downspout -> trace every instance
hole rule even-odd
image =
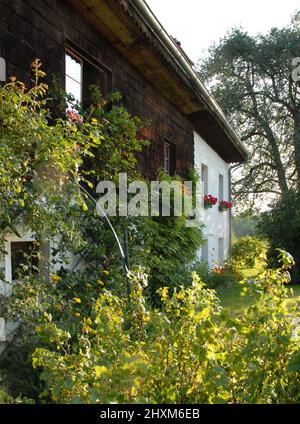
[[[229,258],[231,257],[232,249],[232,210],[230,207],[229,212],[229,247],[228,251],[229,255],[228,254]],[[232,198],[231,179],[231,171],[232,167],[229,167],[228,170],[228,175],[229,193],[229,202],[232,202]]]
[[[229,124],[222,110],[215,100],[210,94],[199,79],[198,76],[184,56],[182,52],[178,49],[167,33],[164,28],[156,18],[144,0],[129,0],[129,2],[142,17],[145,22],[163,45],[167,48],[172,57],[177,61],[198,93],[201,99],[203,99],[209,108],[221,123],[224,130],[231,139],[239,152],[241,153],[242,157],[246,157],[247,153],[239,138],[233,129]]]
[[[232,217],[233,217],[232,213],[232,209],[230,207],[229,212],[229,257],[231,256],[232,250]],[[232,190],[231,186],[232,176],[232,171],[239,166],[240,166],[240,164],[237,164],[230,166],[228,169],[229,189],[229,202],[232,202]]]

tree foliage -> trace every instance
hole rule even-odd
[[[241,238],[233,245],[232,250],[232,256],[231,260],[235,267],[239,269],[255,268],[257,262],[261,262],[262,264],[266,264],[267,254],[269,247],[268,241],[262,238],[256,237],[246,236]]]
[[[258,225],[258,229],[259,233],[270,240],[270,255],[269,253],[271,263],[276,264],[276,258],[273,253],[275,247],[284,248],[292,254],[296,262],[296,266],[292,273],[293,280],[295,283],[299,283],[300,257],[299,236],[300,232],[300,194],[296,191],[291,191],[272,204],[272,208],[261,215]]]
[[[260,206],[258,201],[266,204],[269,199],[280,196],[293,187],[299,187],[300,181],[300,89],[299,82],[292,80],[292,59],[299,56],[300,47],[299,30],[299,21],[295,18],[290,25],[281,29],[274,28],[266,35],[251,36],[241,29],[235,29],[230,32],[216,45],[211,48],[209,57],[198,65],[201,76],[210,86],[212,91],[250,152],[250,160],[246,165],[235,168],[233,186],[236,200],[242,201],[249,207]]]

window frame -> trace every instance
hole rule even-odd
[[[209,170],[208,166],[204,163],[202,161],[201,166],[201,180],[203,187],[202,192],[203,190],[203,196],[210,194],[209,191]]]
[[[221,265],[225,264],[224,263],[225,254],[224,256],[225,249],[225,243],[224,236],[220,236],[222,237],[218,237],[218,259]]]
[[[166,173],[171,176],[175,175],[176,173],[176,144],[172,142],[167,138],[165,138],[163,142],[163,168]],[[165,149],[167,148],[168,150],[168,171],[166,168],[165,153]]]
[[[224,199],[224,175],[219,173],[219,183],[218,181],[219,187],[219,201],[225,200]]]
[[[169,142],[165,141],[164,144],[163,152],[164,158],[164,163],[163,168],[165,172],[169,175],[170,175],[171,171],[171,146]],[[167,157],[166,155],[166,150],[168,153]],[[167,167],[166,165],[167,163]]]
[[[84,83],[83,74],[83,67],[84,65],[83,58],[72,49],[66,46],[65,51],[65,90],[66,88],[66,82],[67,76],[75,82],[80,84],[80,98],[79,102],[82,103],[83,97],[83,87]],[[80,63],[81,67],[80,78],[80,82],[76,81],[74,78],[67,74],[66,58],[67,54],[69,56],[79,63]]]
[[[6,73],[6,61],[4,57],[0,56],[0,83],[3,82],[5,82],[7,78]]]
[[[203,242],[201,248],[201,261],[204,262],[209,263],[209,238],[205,238],[207,239],[203,239]],[[204,249],[205,251],[205,256],[207,257],[204,257]]]
[[[68,54],[72,57],[73,56],[82,63],[82,67],[81,71],[82,73],[81,77],[82,81],[82,102],[84,102],[84,92],[86,87],[84,67],[85,63],[90,66],[103,75],[103,84],[104,86],[101,94],[106,95],[113,91],[113,80],[112,69],[100,61],[95,57],[91,55],[84,50],[79,46],[70,40],[67,40],[65,44],[65,55]],[[88,84],[89,86],[92,82]]]
[[[36,240],[33,236],[32,234],[28,233],[26,234],[25,234],[20,237],[14,234],[10,234],[6,236],[6,240],[4,245],[6,254],[5,253],[4,262],[4,273],[5,281],[11,284],[13,283],[12,276],[12,251],[11,247],[12,243],[19,242],[36,242]]]

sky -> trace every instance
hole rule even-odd
[[[264,33],[273,27],[281,27],[289,23],[291,16],[295,11],[300,9],[300,0],[294,0],[183,0],[146,0],[148,4],[158,19],[165,28],[168,33],[178,39],[181,43],[183,48],[192,60],[195,62],[201,57],[206,56],[208,47],[214,42],[217,42],[231,27],[241,26],[245,29],[252,35],[259,33]]]

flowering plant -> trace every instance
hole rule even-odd
[[[77,111],[71,110],[67,110],[67,114],[68,118],[73,124],[77,124],[77,123],[81,124],[83,121],[83,119],[81,115],[79,115]]]
[[[218,265],[217,265],[213,268],[212,272],[215,274],[224,274],[226,270],[225,267]]]
[[[217,197],[213,197],[212,195],[205,195],[204,198],[204,204],[205,208],[210,208],[217,203],[218,200]]]
[[[222,212],[232,208],[233,205],[232,202],[227,201],[223,200],[221,202],[220,200],[219,207],[219,211],[221,211]]]

